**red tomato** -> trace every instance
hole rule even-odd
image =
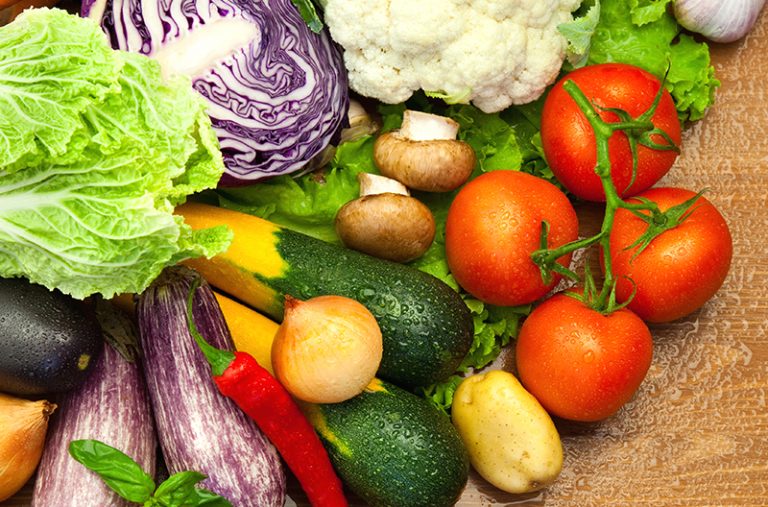
[[[560,182],[573,194],[588,201],[605,201],[601,180],[595,173],[596,157],[596,146],[594,133],[585,116],[562,85],[567,80],[572,80],[596,106],[622,109],[635,118],[650,108],[661,84],[655,76],[639,68],[624,64],[609,63],[584,67],[568,74],[555,85],[546,98],[542,114],[541,135],[545,158]],[[612,180],[620,196],[632,196],[650,187],[669,171],[677,156],[676,151],[661,151],[638,145],[638,163],[635,181],[629,188],[632,177],[632,156],[626,134],[616,131],[609,140]],[[667,133],[679,147],[681,139],[681,127],[674,104],[669,93],[664,91],[661,101],[652,119],[654,125]],[[617,121],[617,115],[597,109],[603,121]],[[654,134],[653,141],[664,144],[662,137]]]
[[[626,250],[646,229],[647,223],[627,210],[621,209],[617,211],[610,237],[610,253],[617,282],[617,299],[622,302],[627,300],[636,286],[636,293],[628,307],[648,322],[668,322],[685,316],[698,309],[718,291],[727,276],[732,256],[732,239],[726,222],[716,208],[702,196],[694,203],[691,214],[679,226],[666,231],[656,238],[633,260],[637,248]],[[655,188],[638,195],[656,203],[662,211],[695,197],[693,192],[678,188]]]
[[[557,280],[547,285],[543,283],[539,268],[531,259],[531,253],[539,248],[542,221],[548,222],[551,227],[548,238],[550,248],[575,240],[578,234],[578,220],[573,207],[566,196],[554,185],[542,179],[522,172],[499,170],[483,174],[465,185],[458,193],[449,210],[446,222],[446,254],[448,265],[457,282],[468,292],[479,300],[496,305],[508,306],[526,304],[542,297],[553,287]],[[570,262],[570,255],[558,260],[565,266]]]
[[[606,316],[588,307],[580,301],[563,293],[559,293],[537,307],[524,321],[516,345],[516,362],[519,378],[526,389],[552,414],[566,419],[578,421],[597,421],[615,414],[634,395],[650,367],[652,356],[652,337],[645,323],[631,311],[623,309]]]

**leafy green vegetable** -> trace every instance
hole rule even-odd
[[[378,173],[373,163],[373,137],[367,136],[357,140],[344,143],[338,147],[334,158],[329,167],[296,179],[290,176],[280,176],[253,186],[217,190],[220,206],[256,215],[292,229],[329,242],[339,243],[334,226],[334,219],[337,212],[345,203],[356,198],[360,192],[356,176],[362,172]]]
[[[76,440],[69,443],[69,453],[74,459],[99,476],[105,484],[121,497],[133,503],[142,504],[146,507],[231,507],[231,503],[224,498],[207,490],[194,486],[207,477],[202,473],[191,471],[180,472],[171,476],[156,488],[154,480],[129,456],[117,449],[97,440]]]
[[[109,297],[120,292],[140,292],[167,266],[191,257],[214,255],[227,247],[231,234],[225,229],[193,231],[172,210],[190,194],[215,186],[225,167],[202,99],[192,89],[187,79],[179,78],[164,83],[158,63],[143,56],[112,50],[96,23],[57,10],[37,9],[28,11],[0,31],[0,129],[0,233],[0,277],[24,276],[33,281],[80,298],[96,293]]]
[[[601,5],[599,0],[597,0],[591,5],[586,5],[590,2],[584,2],[579,10],[574,15],[574,21],[562,24],[558,28],[559,32],[565,37],[568,42],[566,54],[567,64],[570,69],[576,69],[586,65],[593,35],[600,19],[600,11]]]
[[[681,33],[681,28],[667,8],[667,0],[601,0],[601,17],[592,40],[588,63],[622,62],[639,66],[660,77],[667,74],[666,85],[674,100],[682,120],[697,120],[703,117],[707,109],[714,101],[714,94],[720,83],[715,77],[707,44],[697,42],[691,37]]]

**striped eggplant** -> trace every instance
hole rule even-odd
[[[161,447],[170,472],[175,473],[184,470],[196,470],[208,476],[200,485],[226,498],[234,505],[240,507],[259,507],[282,506],[285,499],[285,476],[278,452],[250,418],[229,399],[220,394],[215,386],[209,366],[190,333],[187,322],[187,299],[193,282],[199,275],[187,267],[167,268],[140,297],[137,308],[143,363]],[[211,287],[204,283],[195,293],[192,312],[196,326],[210,344],[221,349],[233,349],[233,342]]]
[[[81,386],[62,395],[57,401],[59,408],[52,418],[47,440],[35,482],[32,501],[32,507],[126,507],[133,504],[121,498],[105,485],[101,479],[72,458],[68,452],[69,442],[78,439],[97,439],[121,450],[133,458],[152,476],[155,472],[157,445],[148,395],[137,359],[123,355],[136,350],[137,338],[131,321],[105,302],[99,301],[96,314],[108,340],[103,342],[103,350],[95,364],[91,373]]]

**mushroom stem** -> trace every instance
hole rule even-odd
[[[385,193],[391,193],[409,196],[410,193],[406,186],[394,179],[369,173],[360,173],[357,178],[360,188],[360,197]]]
[[[399,132],[401,136],[409,140],[416,141],[449,140],[456,140],[459,128],[459,124],[455,121],[449,118],[428,113],[410,110],[405,110],[401,127]]]

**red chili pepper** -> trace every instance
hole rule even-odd
[[[248,353],[217,349],[206,342],[195,326],[191,310],[194,293],[199,283],[198,279],[191,287],[188,302],[187,318],[190,331],[211,366],[214,380],[221,393],[230,398],[255,422],[277,449],[305,492],[312,506],[319,507],[347,507],[348,503],[343,493],[341,482],[334,470],[327,453],[315,431],[287,390]]]

